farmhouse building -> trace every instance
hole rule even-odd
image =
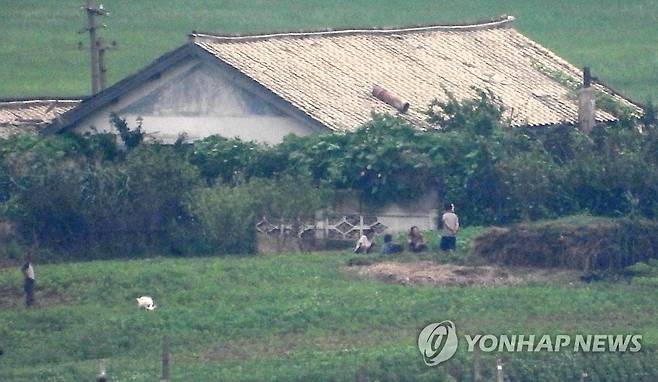
[[[80,133],[113,132],[109,114],[116,113],[132,126],[140,124],[149,137],[164,143],[174,142],[182,133],[191,141],[217,134],[276,145],[288,134],[304,135],[348,132],[368,121],[374,113],[396,114],[422,128],[428,128],[424,113],[433,99],[446,101],[451,93],[458,99],[473,98],[479,89],[490,91],[502,101],[506,115],[512,126],[533,128],[566,124],[585,126],[616,121],[615,115],[595,107],[594,96],[603,97],[619,106],[640,112],[636,105],[600,82],[582,88],[581,71],[545,48],[524,36],[512,27],[513,17],[505,17],[498,20],[470,25],[430,26],[395,29],[326,31],[237,36],[192,33],[187,43],[162,56],[146,67],[112,86],[82,101],[24,103],[25,110],[19,113],[14,106],[13,123],[34,119],[38,131],[49,133],[72,131]],[[401,232],[416,224],[422,229],[434,229],[437,215],[437,195],[429,194],[407,205],[390,205],[378,211],[363,211],[356,199],[337,204],[334,214],[319,217],[313,228],[325,237],[349,238],[369,227],[376,231]],[[263,233],[280,232],[279,228],[263,220],[257,227]],[[0,104],[0,123],[3,112]]]
[[[80,105],[57,118],[47,130],[51,132],[70,130],[79,132],[112,131],[108,116],[113,112],[125,118],[132,127],[139,119],[148,135],[163,142],[172,142],[183,132],[191,141],[215,134],[277,144],[288,134],[302,135],[353,130],[370,119],[373,112],[397,114],[424,127],[424,112],[432,99],[446,100],[449,92],[459,99],[476,96],[476,89],[488,89],[501,99],[513,126],[545,126],[577,123],[579,106],[577,88],[581,82],[581,71],[512,28],[513,17],[505,17],[500,20],[472,25],[430,26],[399,29],[355,30],[239,36],[224,36],[192,32],[189,42],[166,54],[135,74],[83,101]],[[604,85],[593,84],[594,91],[626,107],[637,109],[634,104]],[[593,116],[597,122],[614,122],[615,116],[598,108]]]
[[[80,102],[80,99],[57,99],[53,97],[41,99],[10,99],[0,100],[0,138],[6,138],[14,134],[27,131],[36,133],[45,127],[51,124],[55,118],[77,106]]]

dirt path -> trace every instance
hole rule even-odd
[[[533,282],[553,282],[567,285],[577,283],[580,272],[565,270],[552,270],[528,268],[485,266],[462,266],[450,264],[438,264],[427,261],[422,262],[406,263],[384,262],[366,266],[349,267],[360,276],[374,278],[386,282],[407,285],[423,284],[441,286],[494,286],[523,284]]]

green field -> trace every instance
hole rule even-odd
[[[246,32],[349,27],[358,26],[397,26],[414,24],[467,22],[507,14],[516,16],[518,29],[578,66],[591,65],[594,74],[624,93],[642,102],[658,97],[658,2],[654,0],[559,0],[547,2],[532,0],[505,0],[497,1],[475,0],[454,1],[438,0],[417,0],[405,2],[386,0],[307,0],[303,1],[265,0],[182,1],[172,0],[105,0],[103,5],[113,14],[103,21],[108,25],[105,35],[108,40],[117,40],[120,50],[109,53],[110,81],[114,82],[133,72],[160,55],[186,41],[186,34],[193,30],[219,32]],[[85,25],[83,13],[79,8],[83,0],[2,0],[0,6],[0,97],[87,94],[89,87],[88,54],[77,49],[78,40],[88,43],[88,36],[75,33]]]
[[[460,349],[455,359],[435,369],[423,365],[415,344],[418,330],[428,323],[452,318],[461,333],[566,333],[570,334],[643,333],[643,351],[620,358],[577,357],[570,353],[555,359],[548,355],[525,359],[501,355],[518,380],[566,381],[576,379],[582,370],[588,370],[596,381],[652,381],[658,374],[657,350],[658,340],[656,279],[626,283],[599,282],[594,284],[546,282],[513,287],[437,287],[396,285],[360,278],[344,268],[350,254],[318,253],[243,257],[101,261],[38,266],[40,307],[29,311],[20,304],[20,273],[16,268],[0,270],[0,346],[5,352],[0,358],[0,381],[92,381],[99,358],[108,358],[108,372],[115,381],[157,381],[161,340],[164,334],[171,336],[173,381],[219,380],[224,381],[360,381],[469,380],[472,359]],[[154,296],[159,307],[152,312],[137,309],[134,298],[144,293]],[[485,357],[482,366],[485,376],[492,376],[495,360]],[[560,370],[560,377],[548,377],[546,369]],[[445,379],[448,372],[455,379]]]

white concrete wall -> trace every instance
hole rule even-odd
[[[292,134],[303,136],[310,135],[313,131],[288,117],[264,116],[231,117],[175,116],[169,117],[157,116],[142,116],[145,129],[148,135],[163,143],[173,143],[181,132],[185,132],[189,142],[213,135],[218,135],[228,138],[239,138],[246,141],[252,140],[262,143],[275,144],[280,143],[285,135]],[[122,117],[126,118],[132,128],[136,125],[135,121],[139,115],[133,114],[122,114]]]
[[[341,215],[354,217],[363,216],[365,221],[371,221],[375,216],[377,221],[387,227],[384,233],[395,233],[408,232],[412,226],[417,226],[423,231],[437,230],[437,221],[439,217],[438,200],[437,193],[431,190],[417,200],[402,204],[391,203],[379,208],[371,208],[361,205],[356,197],[347,195],[339,199],[334,206],[330,214],[333,218],[329,219],[323,218],[322,214],[319,215],[316,224],[318,228],[318,237],[323,237],[322,230],[329,227],[331,220],[336,221],[336,217]],[[355,224],[355,229],[364,228],[368,228],[372,223],[360,227]]]
[[[409,232],[411,227],[416,226],[422,231],[436,231],[437,227],[435,222],[437,218],[438,210],[428,211],[424,214],[420,214],[416,211],[409,211],[408,215],[403,212],[396,215],[389,215],[385,214],[379,215],[377,220],[388,227],[385,233],[400,233]]]
[[[382,208],[373,210],[369,213],[376,214],[380,222],[388,227],[387,232],[391,233],[408,232],[411,226],[418,226],[421,231],[437,230],[437,221],[439,212],[437,196],[436,192],[428,192],[418,200],[403,204],[390,203]]]
[[[192,60],[161,74],[160,78],[144,85],[140,88],[122,96],[116,103],[99,111],[75,126],[74,131],[81,133],[90,132],[115,132],[109,121],[110,113],[115,112],[128,121],[130,127],[135,127],[137,118],[141,117],[144,129],[148,136],[164,143],[173,143],[180,133],[186,133],[190,141],[217,134],[229,138],[236,137],[246,140],[253,140],[263,143],[275,144],[281,142],[286,135],[291,134],[302,136],[314,133],[314,129],[295,118],[286,114],[264,101],[259,95],[250,93],[242,89],[233,82],[230,76],[219,69],[198,61]]]

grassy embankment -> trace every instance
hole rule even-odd
[[[164,334],[171,336],[174,380],[211,380],[234,381],[259,380],[301,381],[354,380],[445,380],[447,372],[458,380],[470,380],[471,357],[462,346],[456,358],[433,370],[424,366],[415,347],[417,332],[427,323],[451,318],[456,322],[460,335],[467,333],[551,333],[586,334],[643,333],[644,351],[624,358],[566,353],[556,357],[549,354],[531,355],[502,354],[508,365],[507,372],[519,378],[550,380],[574,380],[584,368],[595,374],[594,380],[650,380],[658,375],[656,356],[658,338],[656,277],[645,279],[652,282],[575,284],[539,283],[510,287],[437,287],[393,285],[357,277],[343,266],[353,255],[345,253],[317,253],[311,254],[175,259],[165,258],[44,265],[37,267],[39,280],[38,309],[26,310],[20,302],[20,272],[14,268],[0,270],[0,345],[6,353],[0,357],[0,381],[55,381],[91,380],[99,358],[108,358],[109,374],[117,381],[155,381],[159,372],[160,342]],[[145,294],[154,296],[159,307],[152,312],[138,310],[133,298]],[[492,359],[485,356],[483,367],[486,376],[493,372]],[[472,237],[478,229],[465,230],[465,238]],[[464,249],[457,256],[468,255]]]
[[[657,100],[658,64],[656,56],[658,3],[653,0],[622,1],[616,0],[551,1],[547,2],[516,0],[493,1],[475,0],[456,1],[416,0],[402,4],[398,1],[345,0],[271,1],[190,1],[162,0],[132,1],[106,0],[102,3],[112,14],[103,21],[109,27],[104,33],[107,41],[116,40],[121,49],[108,53],[109,81],[114,82],[137,70],[163,53],[185,42],[187,33],[193,30],[219,32],[250,32],[306,29],[341,28],[360,26],[395,26],[415,24],[467,22],[509,14],[517,17],[516,28],[578,66],[591,65],[594,74],[617,89],[642,102],[650,98]],[[81,95],[89,92],[88,54],[77,49],[78,40],[88,44],[88,36],[76,34],[86,22],[80,7],[82,0],[25,0],[0,2],[0,34],[3,42],[0,46],[0,97],[52,95]]]

